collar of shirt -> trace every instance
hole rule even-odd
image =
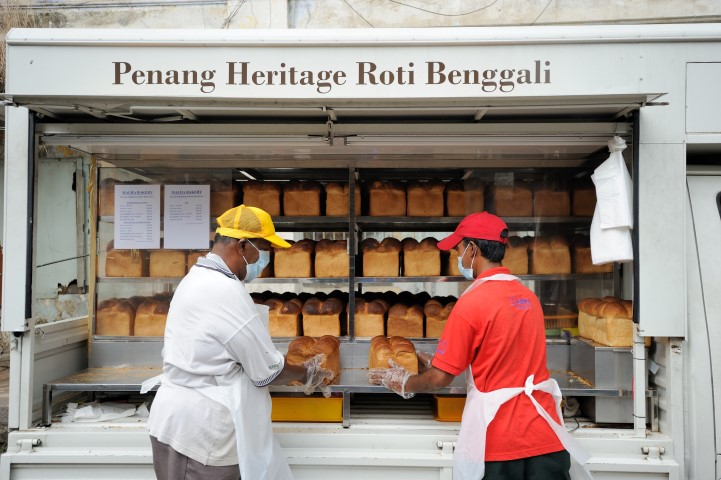
[[[506,267],[494,267],[484,271],[475,278],[478,279],[485,278],[487,277],[498,274],[510,274],[510,270]]]
[[[209,253],[204,257],[199,257],[196,264],[197,266],[217,271],[225,275],[230,278],[238,280],[237,276],[234,273],[233,274],[219,255],[213,253]]]

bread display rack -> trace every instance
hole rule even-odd
[[[348,276],[328,278],[258,278],[248,285],[249,292],[260,292],[274,287],[278,289],[294,288],[312,292],[316,289],[338,289],[347,293],[347,334],[341,337],[340,357],[341,373],[330,389],[334,398],[342,398],[344,427],[352,423],[351,397],[355,394],[385,395],[391,393],[383,387],[369,384],[367,378],[369,338],[355,336],[355,299],[366,290],[389,288],[404,291],[411,287],[424,291],[445,286],[457,298],[470,283],[461,276],[444,274],[427,276],[362,276],[360,244],[364,238],[377,234],[416,236],[420,239],[431,234],[439,239],[453,231],[464,216],[376,216],[368,214],[368,193],[356,194],[358,185],[365,187],[378,178],[393,182],[400,177],[409,182],[417,180],[454,181],[469,170],[460,169],[408,170],[353,168],[325,170],[274,168],[251,170],[252,176],[277,182],[310,179],[320,182],[346,182],[349,186],[347,216],[273,216],[276,231],[282,236],[325,235],[348,240]],[[45,384],[43,403],[43,421],[50,423],[53,392],[68,391],[105,392],[137,392],[141,382],[159,372],[162,337],[103,336],[93,335],[91,369]],[[579,376],[572,370],[570,349],[581,343],[588,344],[581,339],[565,337],[547,340],[548,366],[566,396],[631,400],[630,385],[607,385],[601,388]],[[556,295],[576,294],[576,284],[588,285],[594,295],[619,294],[619,268],[614,268],[610,273],[519,274],[519,278],[537,293],[543,302],[550,289]],[[142,290],[160,295],[172,293],[182,277],[118,277],[96,276],[93,293],[96,304],[123,291],[126,296],[136,295]],[[564,231],[569,235],[588,231],[591,219],[586,216],[526,216],[505,216],[510,231],[531,233]],[[442,396],[465,394],[465,380],[462,374],[448,387],[434,393]],[[304,397],[299,386],[270,386],[273,396]],[[431,338],[411,338],[417,349],[433,353],[438,341]],[[277,348],[284,353],[292,337],[273,337]],[[99,224],[112,225],[113,216],[98,215]],[[155,181],[164,182],[164,171],[158,171]],[[239,177],[237,170],[233,175],[232,192]],[[363,209],[356,208],[357,199],[363,201]],[[95,233],[101,241],[103,234],[99,227]],[[603,285],[602,293],[595,286],[599,283]],[[123,368],[108,367],[122,364]],[[428,191],[438,187],[427,186]],[[210,233],[215,226],[211,221]]]

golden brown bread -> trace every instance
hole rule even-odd
[[[534,192],[533,199],[533,215],[541,217],[565,217],[570,215],[570,199],[568,191],[558,190],[547,188],[540,188]]]
[[[260,208],[268,213],[272,217],[281,215],[281,205],[280,198],[281,188],[279,183],[273,182],[253,181],[249,181],[244,183],[242,187],[243,193],[243,204]]]
[[[301,181],[293,180],[284,185],[283,190],[283,211],[285,216],[321,216],[320,201],[320,196],[322,187],[320,183],[313,181]]]
[[[440,180],[433,180],[425,182],[410,181],[406,187],[407,195],[407,216],[443,216],[444,210],[444,195],[445,185]]]
[[[326,216],[347,216],[349,213],[350,188],[348,183],[340,183],[332,182],[325,185],[326,199]],[[360,186],[355,185],[354,205],[354,211],[356,216],[361,215],[361,195]]]
[[[454,301],[449,302],[444,305],[438,299],[430,299],[425,304],[423,309],[425,317],[425,338],[440,338],[447,320],[456,302]]]
[[[415,347],[411,341],[399,336],[391,336],[389,339],[384,336],[376,336],[371,341],[369,352],[369,368],[391,368],[390,360],[392,360],[399,366],[405,369],[412,374],[418,374],[418,362]]]
[[[187,266],[187,256],[185,251],[181,250],[151,250],[149,262],[149,277],[181,277],[185,275]]]
[[[513,217],[517,216],[522,217],[532,216],[533,210],[532,190],[528,186],[521,184],[517,184],[512,186],[494,186],[489,189],[489,202],[495,214],[502,217],[508,216]]]
[[[402,183],[393,181],[373,181],[370,185],[368,190],[369,194],[369,215],[374,216],[406,216],[406,192],[405,187]]]
[[[383,335],[385,331],[385,317],[389,305],[384,299],[377,299],[369,301],[362,298],[355,298],[355,305],[354,328],[356,337],[373,337],[379,335]]]
[[[221,215],[226,211],[233,208],[238,192],[238,188],[237,183],[233,181],[229,182],[217,181],[210,182],[210,217],[217,217]]]
[[[481,212],[484,210],[484,183],[473,178],[462,181],[452,181],[447,183],[445,192],[446,196],[446,212],[448,216],[465,216],[472,213]]]
[[[165,327],[170,304],[169,301],[165,300],[151,298],[138,305],[135,316],[134,333],[135,336],[164,336]]]
[[[363,270],[363,276],[368,277],[395,277],[399,276],[400,268],[400,260],[401,242],[395,238],[389,237],[379,242],[376,239],[368,238],[362,241],[361,246]]]
[[[136,308],[134,304],[127,300],[123,299],[112,298],[99,303],[97,307],[96,316],[95,334],[101,336],[132,336],[134,333]]]
[[[348,277],[349,273],[349,256],[347,250],[347,240],[336,240],[322,239],[315,245],[315,276],[319,278],[329,278]]]
[[[531,240],[529,247],[531,273],[536,274],[567,274],[571,273],[571,259],[568,239],[557,235],[548,237],[536,237]]]
[[[272,337],[294,337],[301,334],[301,324],[302,302],[296,298],[287,301],[277,298],[271,298],[262,303],[269,307],[269,332]]]
[[[578,303],[579,311],[579,336],[590,339],[599,344],[616,347],[628,347],[633,345],[633,305],[631,301],[618,299],[614,297],[607,296],[600,299],[596,298],[585,298]],[[646,337],[645,342],[646,346],[650,346],[650,337]]]
[[[274,257],[273,266],[275,277],[284,278],[306,278],[313,277],[313,263],[312,258],[315,246],[315,241],[308,239],[304,239],[296,242],[290,241],[291,248],[273,248]]]
[[[441,266],[440,257],[440,251],[437,246],[437,239],[429,237],[419,242],[413,238],[407,238],[402,241],[403,259],[403,276],[436,276],[440,275]]]
[[[596,195],[594,186],[585,187],[575,188],[573,192],[572,210],[573,216],[592,217],[594,213],[596,202]]]
[[[305,302],[302,309],[303,315],[302,322],[304,335],[318,337],[326,335],[340,336],[340,316],[344,309],[344,304],[340,299],[334,298],[329,298],[323,301],[316,297],[312,297]]]
[[[589,237],[586,235],[575,235],[573,242],[573,249],[572,253],[573,259],[573,271],[576,273],[608,273],[613,271],[613,264],[609,263],[600,265],[594,265],[592,262],[592,257],[590,241]]]
[[[501,264],[509,269],[511,274],[516,275],[524,275],[528,274],[529,268],[529,260],[528,249],[529,241],[527,237],[512,236],[508,238],[508,242],[506,246],[504,257]]]
[[[107,277],[147,277],[149,273],[149,255],[147,250],[120,250],[112,248],[111,243],[107,252],[105,264],[105,273]]]
[[[321,364],[321,368],[327,368],[333,372],[332,378],[323,381],[326,385],[334,382],[340,373],[340,342],[335,336],[322,336],[319,338],[313,338],[309,336],[303,336],[297,338],[289,343],[286,358],[286,362],[290,365],[302,365],[307,361],[319,354],[325,354],[325,359]],[[290,385],[303,385],[299,382],[291,382]]]
[[[424,333],[423,324],[424,317],[422,308],[417,305],[413,305],[409,306],[402,303],[396,303],[388,309],[387,332],[388,336],[398,336],[416,338],[422,338]]]

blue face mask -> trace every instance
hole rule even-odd
[[[246,269],[246,275],[243,281],[245,282],[249,282],[258,277],[265,267],[269,264],[270,258],[270,251],[261,251],[251,242],[247,240],[259,253],[259,259],[255,263],[251,264],[248,263],[244,256],[243,257],[247,264]]]
[[[463,267],[462,260],[467,250],[470,245],[470,242],[464,250],[463,254],[457,257],[457,262],[459,271],[463,277],[469,280],[474,280],[473,267],[472,269],[473,262],[475,258],[475,251],[472,257],[471,264],[470,268]]]

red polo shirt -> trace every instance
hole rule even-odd
[[[459,298],[448,319],[433,360],[433,366],[453,375],[459,375],[471,365],[476,387],[482,392],[489,392],[502,388],[523,387],[528,376],[534,374],[534,384],[550,378],[546,363],[546,344],[544,320],[541,305],[534,293],[517,281],[490,281],[483,283]],[[546,421],[541,417],[525,394],[521,394],[502,405],[487,431],[486,461],[515,460],[560,451],[565,449]],[[552,395],[536,391],[532,395],[554,419],[558,420]],[[501,273],[510,274],[505,266],[484,271],[478,279]]]

